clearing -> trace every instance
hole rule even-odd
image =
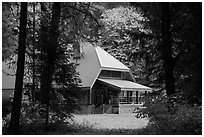
[[[86,115],[74,115],[74,118],[75,122],[81,125],[88,126],[92,126],[93,128],[102,129],[138,129],[146,127],[148,123],[148,118],[136,118],[134,114],[88,114]]]

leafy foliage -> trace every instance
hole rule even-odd
[[[3,2],[2,5],[2,60],[7,60],[13,54],[14,54],[17,48],[17,41],[19,29],[18,30],[19,22],[19,10],[20,6],[16,3],[12,2],[12,3]]]
[[[139,8],[135,8],[131,6],[125,5],[127,6],[120,6],[110,9],[104,11],[101,16],[101,22],[104,26],[104,27],[101,31],[101,37],[100,41],[105,50],[122,62],[131,68],[136,79],[141,82],[148,81],[148,82],[153,79],[147,77],[149,77],[149,69],[151,68],[150,63],[152,61],[149,61],[152,55],[150,53],[150,49],[154,46],[156,42],[152,37],[152,32],[146,24],[146,22],[148,22],[147,18],[145,18]]]
[[[167,97],[163,95],[156,95],[158,96],[153,96],[148,99],[144,106],[147,108],[142,109],[139,113],[143,115],[145,114],[146,115],[147,114],[150,119],[150,121],[147,128],[143,129],[142,133],[153,134],[162,135],[160,134],[167,135],[186,135],[184,134],[191,135],[198,135],[202,134],[202,108],[199,106],[192,106],[185,104],[174,104],[176,109],[174,114],[170,113],[167,106],[168,106]]]
[[[4,118],[10,113],[11,113],[12,100],[10,99],[6,99],[2,100],[2,118]]]

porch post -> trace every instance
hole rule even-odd
[[[147,91],[145,91],[145,99],[147,96]]]
[[[88,93],[88,99],[89,97],[88,102],[89,106],[92,102],[91,99],[92,101],[92,93],[91,95],[92,90],[91,87]]]
[[[138,91],[136,91],[136,103],[137,105],[139,101],[138,98]]]
[[[129,104],[129,97],[130,91],[127,91],[127,104]]]
[[[103,97],[103,92],[101,96],[102,98],[102,114],[104,114],[104,105],[103,102],[104,104],[103,100],[104,98]]]
[[[145,94],[144,101],[148,100],[147,99],[147,91],[145,91]]]

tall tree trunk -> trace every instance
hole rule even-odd
[[[169,8],[169,3],[165,2],[163,2],[162,5],[162,35],[163,49],[164,65],[165,77],[166,91],[168,96],[169,96],[175,93],[175,87],[173,73],[173,68],[172,51],[171,39],[170,26]]]
[[[47,79],[48,85],[48,90],[46,102],[46,127],[47,127],[49,120],[49,116],[50,98],[50,94],[52,90],[52,79],[54,72],[55,69],[56,53],[58,43],[58,39],[59,35],[58,31],[60,19],[60,15],[61,9],[60,3],[54,2],[53,5],[52,11],[52,15],[50,31],[50,35],[48,51],[48,75]]]
[[[21,107],[22,97],[23,84],[24,70],[25,57],[26,41],[26,34],[27,16],[27,3],[23,2],[21,3],[20,20],[20,27],[19,38],[18,53],[17,70],[15,84],[14,96],[11,115],[11,120],[9,125],[8,134],[18,134],[19,132],[19,123]]]
[[[49,104],[47,103],[48,101],[46,100],[49,100],[48,92],[48,77],[47,79],[48,73],[48,54],[48,41],[49,37],[48,33],[49,27],[49,17],[47,9],[45,3],[40,3],[41,5],[41,21],[40,36],[40,40],[39,38],[40,44],[39,42],[41,53],[40,57],[41,61],[41,67],[40,85],[41,101],[43,104]],[[45,123],[45,127],[47,127],[49,118],[49,109],[48,105],[46,105],[46,112]]]
[[[173,95],[175,92],[175,86],[173,72],[173,67],[172,50],[171,39],[170,26],[170,22],[169,7],[169,3],[165,2],[163,2],[162,5],[162,37],[163,47],[162,52],[163,50],[164,66],[165,79],[166,91],[168,98],[169,96],[168,101],[168,111],[172,113],[174,113],[176,109],[175,105],[174,107],[175,102],[174,98],[170,95]]]
[[[35,101],[35,2],[33,2],[33,52],[32,50],[33,54],[33,57],[32,55],[33,60],[32,64],[33,62],[32,66],[33,72],[32,80],[33,84],[32,82],[33,86],[32,84],[32,101]]]

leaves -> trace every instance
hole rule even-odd
[[[14,54],[17,49],[18,37],[19,28],[18,30],[19,22],[19,5],[16,3],[4,3],[6,2],[2,3],[2,37],[2,61],[7,60],[11,57],[10,56]]]

